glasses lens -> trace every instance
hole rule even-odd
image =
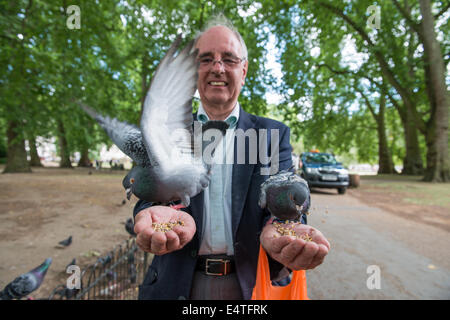
[[[232,69],[236,68],[241,61],[243,61],[242,59],[235,57],[228,57],[221,60],[213,60],[213,59],[209,57],[205,57],[200,59],[199,60],[200,68],[205,69],[213,67],[216,63],[217,63],[221,64],[224,68],[228,69]]]

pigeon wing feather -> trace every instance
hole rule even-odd
[[[194,153],[192,137],[193,130],[192,99],[196,89],[197,73],[196,51],[192,50],[193,42],[189,43],[176,57],[174,55],[180,44],[182,38],[178,36],[157,68],[145,100],[141,120],[141,126],[145,147],[160,166],[167,168],[171,168],[179,158],[173,157],[174,152],[187,155],[192,158]]]

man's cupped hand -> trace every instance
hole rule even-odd
[[[187,243],[191,241],[196,231],[196,227],[194,219],[187,213],[183,211],[164,206],[154,206],[140,211],[135,218],[135,225],[134,230],[137,235],[136,240],[137,245],[144,251],[152,253],[156,255],[163,255],[183,248]]]
[[[269,224],[264,227],[260,238],[262,246],[269,255],[274,259],[292,270],[306,270],[315,268],[323,262],[330,249],[330,244],[320,231],[310,226],[301,224],[289,225],[285,225],[285,227],[291,227],[297,236],[289,235],[281,235],[277,229],[280,227],[273,224]],[[310,239],[310,241],[305,240],[302,238]]]

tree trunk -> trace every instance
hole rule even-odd
[[[384,123],[382,127],[378,126],[379,151],[379,165],[378,174],[391,174],[396,173],[394,167],[392,159],[391,153],[388,146],[386,135],[384,127]]]
[[[18,132],[21,128],[19,122],[15,120],[9,120],[7,124],[7,144],[8,148],[7,157],[7,162],[3,173],[14,173],[25,172],[29,173],[32,172],[29,164],[27,160],[27,155],[25,147],[25,141],[22,135]]]
[[[78,163],[78,167],[90,167],[92,166],[91,162],[89,158],[89,150],[87,147],[83,147],[81,151],[81,155],[80,159]]]
[[[60,167],[63,168],[72,168],[71,162],[70,159],[70,153],[69,153],[67,141],[65,135],[65,131],[63,123],[61,119],[58,119],[58,130],[59,136],[60,156],[61,158],[60,163]]]
[[[448,115],[448,95],[445,80],[445,69],[441,49],[434,30],[434,18],[431,9],[431,5],[429,0],[420,0],[420,11],[422,16],[422,20],[420,24],[423,40],[425,64],[428,72],[426,73],[427,79],[426,84],[428,88],[427,92],[431,106],[431,117],[427,127],[426,137],[427,145],[427,166],[424,181],[445,182],[450,181],[450,161],[448,151],[448,125],[449,120]]]
[[[29,138],[30,157],[30,166],[41,167],[42,167],[41,161],[37,151],[36,140],[34,136],[32,134]]]
[[[402,174],[407,175],[422,175],[424,171],[422,158],[419,144],[418,139],[418,134],[416,126],[409,123],[404,124],[405,134],[405,140],[406,154],[403,163],[403,167]]]
[[[379,159],[379,165],[378,174],[390,174],[395,173],[392,157],[389,148],[386,135],[385,114],[385,109],[386,103],[385,96],[382,92],[380,99],[380,106],[378,115],[376,119],[377,121]]]
[[[424,171],[423,170],[423,164],[419,142],[418,137],[418,131],[414,121],[413,116],[410,112],[403,110],[397,109],[399,112],[403,127],[404,131],[405,147],[406,153],[403,162],[403,166],[402,175],[422,175]]]
[[[385,117],[386,103],[386,88],[384,84],[379,88],[381,88],[379,105],[379,109],[378,114],[372,104],[368,98],[361,90],[356,89],[361,95],[365,101],[368,108],[376,123],[376,127],[378,135],[378,147],[379,165],[378,174],[390,174],[395,173],[392,157],[387,140],[386,133]]]

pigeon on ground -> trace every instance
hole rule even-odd
[[[59,242],[58,244],[65,247],[69,246],[72,242],[72,236],[69,236],[68,238]]]
[[[130,281],[132,284],[136,283],[137,279],[137,272],[136,265],[133,263],[132,263],[128,265],[128,273]]]
[[[132,218],[128,218],[125,224],[125,228],[126,230],[131,236],[136,237],[136,233],[134,231],[134,223]]]
[[[111,281],[116,281],[118,279],[118,275],[117,272],[113,271],[114,270],[110,270],[108,271],[107,271],[106,275],[108,280]]]
[[[110,264],[112,260],[112,256],[110,254],[106,254],[108,255],[101,257],[97,259],[98,262],[102,264],[102,266],[104,266],[108,264],[109,262]]]
[[[127,257],[127,261],[130,265],[131,264],[135,262],[135,254],[134,252],[130,252]]]
[[[267,208],[272,215],[277,218],[283,220],[298,220],[301,216],[302,213],[307,213],[310,205],[310,194],[307,182],[295,173],[288,171],[282,171],[268,178],[261,186],[261,191],[259,201],[259,206],[262,208]]]
[[[73,258],[71,262],[67,265],[65,271],[66,271],[68,267],[72,265],[76,265],[76,258]]]
[[[198,64],[196,58],[197,50],[193,50],[193,40],[175,56],[182,38],[178,36],[160,63],[154,75],[144,103],[140,125],[140,129],[133,125],[100,115],[85,104],[78,102],[81,108],[97,121],[101,125],[118,148],[133,159],[136,164],[123,180],[123,184],[129,200],[132,194],[143,200],[165,204],[177,201],[182,201],[178,208],[189,206],[191,197],[196,195],[209,185],[211,172],[210,164],[203,162],[201,149],[202,145],[202,135],[205,130],[216,129],[223,134],[213,134],[220,141],[229,125],[222,121],[211,121],[202,127],[199,122],[194,125],[192,110],[192,101],[196,88]]]
[[[27,273],[21,275],[14,280],[5,287],[0,293],[0,300],[20,299],[28,295],[40,287],[52,261],[52,258],[47,258],[42,264]]]
[[[69,300],[76,296],[80,290],[80,289],[73,288],[75,289],[70,289],[66,287],[56,292],[56,294],[61,295],[59,296],[64,297],[68,300]]]

